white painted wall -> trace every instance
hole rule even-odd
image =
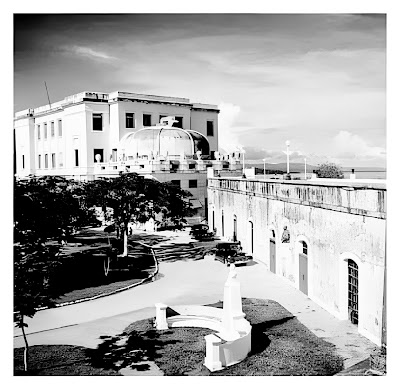
[[[291,282],[294,287],[299,288],[299,253],[301,249],[300,241],[304,240],[308,245],[308,296],[332,314],[342,319],[347,319],[347,264],[346,259],[355,257],[359,267],[359,321],[358,328],[361,333],[376,343],[380,343],[382,323],[382,306],[385,248],[385,220],[374,216],[382,213],[384,198],[380,189],[359,189],[352,191],[346,191],[340,203],[349,205],[356,212],[364,211],[366,215],[350,213],[332,203],[332,209],[319,208],[318,203],[309,203],[310,197],[301,202],[283,201],[272,197],[284,194],[289,186],[274,184],[269,195],[246,195],[237,191],[212,188],[208,188],[209,210],[208,220],[212,220],[212,208],[215,208],[215,221],[218,235],[222,232],[221,211],[224,210],[225,227],[225,236],[233,236],[233,215],[237,215],[238,237],[246,251],[250,251],[248,221],[252,220],[254,224],[254,258],[270,267],[270,251],[269,240],[271,227],[275,227],[276,237],[276,273]],[[333,187],[318,187],[318,194],[327,207],[330,198],[337,198],[340,189]],[[291,237],[290,243],[286,244],[281,242],[284,225],[288,226]],[[291,190],[305,186],[291,184]],[[309,184],[309,191],[316,193],[316,188]],[[250,193],[252,183],[248,183]]]

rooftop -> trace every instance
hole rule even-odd
[[[148,103],[160,103],[176,105],[182,105],[197,109],[219,111],[218,106],[217,105],[196,103],[190,103],[190,100],[186,98],[166,96],[150,95],[116,91],[110,93],[87,91],[83,91],[83,92],[65,97],[63,100],[35,108],[29,108],[15,113],[14,119],[24,118],[54,112],[62,109],[70,105],[77,104],[85,101],[109,103],[120,101],[136,101]]]

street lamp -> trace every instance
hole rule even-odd
[[[287,149],[286,147],[287,163],[287,174],[289,174],[289,156],[290,154],[289,150],[290,142],[288,139],[286,142]]]
[[[266,160],[264,157],[263,161],[264,165],[264,171],[263,169],[264,175],[264,180],[266,177]]]

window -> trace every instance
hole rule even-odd
[[[55,135],[54,122],[53,120],[50,124],[51,126],[51,137],[54,137]]]
[[[104,116],[100,113],[93,113],[93,131],[103,131],[103,122],[102,118]],[[78,166],[77,164],[76,166]]]
[[[180,187],[180,180],[171,180],[171,183],[176,186]]]
[[[104,162],[104,149],[94,149],[94,162]],[[99,160],[96,159],[96,156],[100,156]]]
[[[59,167],[63,167],[63,153],[61,152],[59,152]]]
[[[207,121],[207,136],[214,136],[214,122],[212,121]]]
[[[60,120],[62,119],[58,120],[58,136],[61,137],[62,137],[62,120]]]
[[[41,156],[39,153],[38,158],[38,168],[41,169]]]
[[[193,163],[189,163],[188,167],[190,168],[188,169],[195,169],[196,165]]]
[[[77,149],[74,150],[75,156],[75,167],[78,167],[79,165],[79,150]]]
[[[40,126],[41,125],[37,125],[37,139],[40,140],[41,139]]]
[[[25,169],[25,157],[26,156],[22,155],[22,168]]]
[[[45,168],[48,168],[48,154],[45,154]]]
[[[44,139],[47,139],[47,123],[44,123]]]
[[[151,114],[143,114],[143,125],[144,127],[151,126]]]
[[[51,154],[52,168],[55,168],[56,166],[56,162],[55,153],[53,153]]]
[[[173,127],[183,128],[183,117],[179,116],[175,116],[175,119],[177,122],[173,124]]]
[[[302,242],[302,250],[303,254],[307,255],[308,253],[308,248],[306,242],[302,241],[301,244]]]
[[[134,113],[126,113],[126,128],[135,128],[135,117]]]
[[[189,188],[197,188],[197,180],[189,180]]]

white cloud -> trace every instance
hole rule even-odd
[[[239,127],[234,127],[234,124],[237,118],[240,113],[240,106],[231,103],[227,103],[221,102],[219,105],[220,113],[218,119],[218,134],[219,144],[220,148],[227,152],[232,152],[237,151],[238,148],[243,148],[243,145],[239,141],[238,137]]]
[[[383,147],[371,146],[360,136],[347,131],[342,130],[333,138],[332,149],[332,156],[337,157],[349,158],[362,156],[364,158],[381,158],[385,157],[386,150]]]
[[[89,47],[87,47],[72,45],[74,46],[65,46],[64,48],[67,52],[71,52],[78,55],[96,59],[105,60],[111,60],[116,59],[116,58],[105,53],[100,51],[94,50]]]

